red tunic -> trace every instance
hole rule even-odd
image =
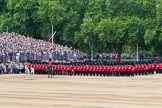
[[[50,60],[48,63],[49,66],[52,66],[52,62]]]

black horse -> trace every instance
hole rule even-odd
[[[48,74],[48,78],[52,78],[54,74],[52,67],[52,66],[47,65],[46,70],[46,71]]]

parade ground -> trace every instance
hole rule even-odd
[[[103,77],[81,76],[56,76],[50,79],[45,75],[35,75],[35,80],[25,80],[25,74],[14,74],[12,75],[0,75],[0,108],[162,108],[162,75],[160,74],[144,76],[126,77]]]

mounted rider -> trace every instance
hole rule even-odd
[[[26,76],[26,80],[30,80],[34,79],[34,75],[35,71],[34,73],[34,67],[33,69],[32,64],[28,63],[25,63],[25,70]]]
[[[52,78],[53,74],[52,63],[51,58],[50,58],[47,65],[47,69],[46,69],[48,73],[48,78]]]

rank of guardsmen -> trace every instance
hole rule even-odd
[[[162,73],[162,63],[161,61],[147,62],[139,62],[135,63],[131,62],[127,63],[111,63],[104,61],[76,61],[74,62],[68,61],[64,62],[52,62],[51,67],[52,65],[53,74],[56,75],[60,75],[81,76],[128,76],[143,75],[147,75],[151,74]],[[46,70],[48,63],[49,62],[36,62],[31,64],[31,67],[34,68],[36,74],[47,74]]]

